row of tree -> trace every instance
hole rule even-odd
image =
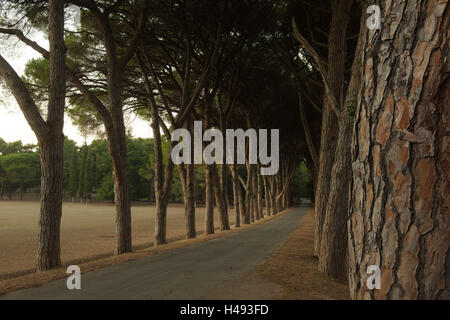
[[[76,31],[64,30],[64,8],[60,1],[32,5],[28,2],[4,2],[10,12],[25,12],[27,19],[16,20],[10,17],[4,22],[8,27],[0,30],[4,34],[16,37],[41,54],[43,58],[31,61],[22,80],[4,59],[0,59],[2,76],[16,98],[30,125],[37,135],[40,151],[42,172],[41,207],[41,224],[38,271],[60,266],[59,227],[61,216],[61,204],[63,165],[62,152],[63,145],[62,124],[66,96],[70,103],[68,112],[85,130],[96,130],[100,124],[104,129],[112,164],[117,223],[115,253],[131,252],[130,175],[125,123],[126,112],[132,110],[151,122],[153,131],[154,165],[154,188],[156,208],[155,246],[166,243],[166,223],[167,207],[170,197],[175,166],[171,159],[163,156],[163,140],[171,141],[171,131],[184,127],[192,131],[193,119],[203,120],[205,128],[216,127],[224,132],[225,128],[284,128],[281,134],[281,171],[275,176],[262,179],[257,165],[246,163],[244,175],[240,175],[237,166],[230,166],[238,218],[242,215],[244,224],[262,216],[262,193],[265,188],[270,213],[276,213],[287,205],[289,185],[300,157],[301,143],[296,137],[299,130],[295,119],[286,121],[293,109],[291,101],[296,98],[283,84],[289,84],[289,75],[283,74],[266,50],[268,45],[266,29],[274,26],[274,16],[277,6],[270,2],[196,1],[191,2],[137,1],[111,3],[100,1],[71,1],[81,8],[81,25]],[[214,232],[212,214],[216,202],[222,231],[230,228],[228,213],[227,166],[207,165],[205,171],[207,222],[207,233]],[[186,214],[186,237],[195,237],[195,216],[194,165],[178,165],[177,170],[183,191]],[[27,27],[47,29],[47,20],[50,46],[49,52],[27,38],[22,30]],[[273,82],[278,77],[278,86],[259,92],[261,88]],[[47,113],[42,112],[39,107],[47,102]],[[271,116],[277,108],[281,110],[278,117]],[[175,141],[170,143],[168,154],[175,145]]]
[[[231,175],[232,195],[237,209],[237,225],[261,218],[264,199],[267,213],[275,213],[289,205],[289,191],[299,161],[303,160],[312,173],[316,218],[315,249],[321,272],[341,280],[349,279],[353,298],[435,298],[448,296],[444,270],[448,261],[449,227],[444,215],[448,212],[448,179],[446,144],[447,109],[435,107],[446,102],[448,81],[445,56],[448,49],[445,35],[449,22],[447,1],[373,1],[382,15],[368,18],[383,20],[372,25],[368,21],[366,1],[335,0],[311,1],[228,0],[114,1],[73,0],[67,1],[4,1],[0,3],[11,14],[1,21],[0,33],[22,41],[43,56],[28,63],[24,78],[19,77],[4,58],[0,56],[0,74],[15,97],[38,139],[42,171],[41,218],[38,271],[59,266],[59,243],[63,166],[63,117],[65,110],[85,132],[101,132],[105,135],[112,164],[116,221],[115,254],[131,251],[130,166],[125,120],[131,112],[151,122],[153,134],[154,191],[156,208],[155,245],[166,243],[166,216],[175,174],[179,176],[185,207],[186,237],[195,237],[195,164],[175,165],[164,153],[164,139],[169,154],[178,141],[172,141],[173,130],[184,128],[193,134],[193,121],[202,121],[204,128],[216,128],[224,134],[227,128],[280,128],[280,171],[272,176],[260,176],[261,163],[239,165],[206,165],[204,177],[207,233],[213,231],[214,202],[219,213],[221,230],[229,229],[227,175]],[[379,265],[383,273],[382,291],[365,291],[368,265]],[[81,25],[64,31],[64,5],[77,5],[81,14]],[[37,29],[49,33],[49,51],[29,39],[23,31]]]
[[[74,141],[66,138],[64,142],[63,151],[64,166],[63,173],[63,192],[66,199],[71,197],[73,201],[85,201],[89,200],[110,201],[114,200],[114,192],[112,172],[112,163],[108,151],[107,140],[94,140],[91,144],[78,147]],[[37,193],[40,188],[40,176],[39,149],[34,145],[24,145],[19,141],[8,143],[0,138],[0,200],[6,195],[10,200],[13,193],[19,193],[20,200],[28,189]],[[154,202],[156,197],[153,192],[154,178],[154,162],[153,139],[147,139],[127,137],[127,151],[129,168],[130,192],[131,200]],[[296,169],[292,185],[288,197],[295,203],[300,203],[306,199],[313,199],[312,183],[309,170],[304,162],[301,162]],[[204,206],[206,202],[205,165],[195,165],[195,174],[194,181],[196,206]],[[180,203],[184,201],[182,188],[178,173],[174,171],[170,199],[170,203]],[[226,177],[227,203],[233,205],[233,192],[231,180],[231,172],[228,171]],[[168,151],[169,143],[164,139],[163,157],[168,157]],[[238,169],[240,174],[245,177],[245,171],[242,167]],[[261,197],[265,204],[264,194],[262,192]]]

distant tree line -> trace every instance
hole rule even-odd
[[[63,149],[64,166],[63,173],[63,191],[65,196],[77,201],[97,200],[110,201],[114,200],[113,172],[111,159],[108,152],[107,141],[98,139],[89,144],[85,144],[80,147],[72,140],[65,138]],[[23,199],[23,194],[28,191],[38,192],[40,188],[40,179],[41,171],[39,157],[39,149],[36,145],[30,144],[25,145],[18,141],[7,143],[0,137],[0,199],[7,198],[11,199],[12,194],[19,194],[19,198]],[[133,138],[127,137],[127,146],[130,189],[130,196],[133,201],[155,201],[154,187],[154,162],[153,139]],[[290,196],[293,202],[299,203],[302,198],[313,198],[313,191],[311,177],[309,170],[304,161],[298,165],[291,188]],[[198,206],[204,206],[206,194],[205,175],[205,165],[197,165],[195,176],[195,201]],[[174,172],[170,202],[183,203],[183,192],[178,173]],[[167,141],[163,140],[164,158],[168,155],[169,145]],[[233,192],[231,182],[227,186],[230,196]],[[227,201],[232,203],[232,198]],[[232,181],[230,176],[228,181]]]

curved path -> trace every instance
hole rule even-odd
[[[308,208],[297,207],[275,219],[249,229],[187,247],[171,250],[157,255],[103,268],[81,275],[81,290],[67,290],[66,279],[54,281],[39,287],[16,291],[0,297],[0,299],[168,299],[172,300],[181,299],[202,299],[221,298],[219,293],[232,284],[240,283],[240,279],[244,279],[278,247],[289,234],[299,226],[302,218]]]

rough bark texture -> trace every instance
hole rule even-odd
[[[353,175],[349,227],[349,256],[351,297],[361,299],[450,299],[449,285],[450,233],[449,207],[450,173],[449,162],[450,94],[448,57],[449,19],[448,1],[435,0],[425,1],[379,1],[384,20],[380,30],[368,30],[365,53],[363,57],[364,77],[359,95],[352,152],[353,162]],[[381,270],[381,290],[368,290],[365,283],[368,276],[365,271],[369,265],[379,265]]]
[[[220,222],[220,228],[222,231],[225,230],[229,230],[230,228],[228,214],[225,205],[225,201],[223,197],[223,193],[220,186],[220,180],[218,172],[216,165],[212,165],[211,168],[212,175],[213,181],[213,190],[219,212]]]
[[[168,161],[164,171],[162,145],[162,140],[160,130],[158,111],[155,103],[152,101],[154,103],[150,103],[150,108],[152,121],[151,125],[153,134],[155,161],[155,176],[154,180],[155,202],[155,228],[154,245],[156,246],[166,243],[166,232],[167,208],[169,199],[170,189],[172,182],[173,170],[174,166],[172,161]]]
[[[270,197],[267,180],[265,176],[263,179],[264,185],[264,195],[266,211],[266,213],[269,217],[271,214],[271,204]]]
[[[129,191],[128,176],[128,169],[126,157],[126,150],[125,127],[122,132],[119,128],[118,133],[119,139],[111,138],[109,140],[109,144],[110,154],[113,159],[114,179],[114,189],[116,216],[115,214],[116,230],[114,254],[117,255],[132,251],[131,218],[131,207]],[[112,145],[116,143],[114,147]]]
[[[37,262],[37,271],[46,270],[60,266],[60,226],[62,214],[62,185],[63,163],[63,145],[64,137],[63,132],[65,97],[65,56],[66,50],[64,42],[64,4],[60,1],[49,1],[49,8],[50,76],[48,109],[47,122],[49,129],[49,135],[43,139],[38,137],[40,149],[41,169],[41,207],[40,211]]]
[[[256,170],[257,188],[257,204],[258,214],[261,219],[264,217],[263,208],[263,204],[262,197],[263,189],[261,181],[260,167],[259,163]]]
[[[214,194],[213,185],[214,181],[212,173],[212,165],[205,164],[205,225],[205,234],[215,234],[214,221]],[[205,130],[210,128],[211,116],[211,110],[212,98],[206,102],[204,110],[204,124]]]
[[[121,66],[122,62],[118,60],[116,45],[111,28],[105,17],[97,17],[98,23],[103,39],[106,50],[109,117],[102,119],[105,123],[105,129],[108,139],[109,152],[112,159],[114,175],[115,209],[116,232],[114,254],[117,255],[132,251],[131,214],[131,208],[128,178],[127,149],[126,140],[126,132],[122,107],[121,84]]]
[[[260,210],[258,200],[259,197],[258,192],[258,185],[257,178],[258,180],[257,170],[257,166],[255,165],[251,166],[253,167],[252,170],[254,171],[253,176],[252,182],[253,192],[253,204],[254,218],[255,220],[259,220],[260,218]]]
[[[211,165],[206,165],[205,170],[205,211],[206,209],[205,218],[205,234],[214,234],[214,198],[213,187],[212,185],[213,181]]]
[[[64,139],[63,130],[65,98],[65,62],[66,50],[64,42],[64,2],[55,0],[50,0],[49,5],[49,38],[50,50],[46,53],[49,60],[49,95],[47,115],[48,119],[44,120],[26,87],[21,79],[5,59],[0,55],[0,75],[5,81],[15,98],[28,123],[36,135],[40,149],[41,175],[41,200],[37,254],[37,271],[43,271],[61,266],[60,253],[60,227],[62,212],[62,183],[63,161],[63,143]]]
[[[187,164],[185,165],[180,165],[179,167],[180,177],[182,184],[184,195],[185,216],[186,236],[187,239],[194,238],[196,237],[195,218],[195,205],[194,182],[194,164]]]
[[[361,19],[358,43],[355,52],[355,58],[353,62],[350,82],[347,90],[344,104],[341,108],[341,113],[338,120],[339,126],[338,143],[337,141],[335,160],[331,174],[330,191],[324,218],[322,230],[322,237],[319,254],[319,271],[323,272],[329,276],[340,280],[344,280],[348,278],[347,249],[347,225],[349,201],[349,189],[351,181],[351,146],[353,126],[354,119],[347,110],[348,106],[356,102],[357,97],[362,77],[361,58],[366,32],[365,28],[366,20],[365,14]]]
[[[158,190],[156,190],[156,181],[155,184],[156,210],[155,219],[155,228],[154,245],[156,246],[161,245],[167,243],[166,233],[167,219],[167,209],[169,201],[169,197],[171,189],[173,174],[174,166],[172,161],[169,159],[165,166],[163,182]],[[155,173],[156,176],[156,170]]]
[[[315,236],[315,254],[318,254],[320,247],[320,241],[322,237],[322,229],[330,187],[329,179],[331,175],[332,167],[334,162],[338,131],[338,123],[337,118],[332,108],[328,95],[324,94],[324,104],[322,116],[322,125],[319,160],[319,168],[315,198],[316,227]],[[353,1],[345,0],[332,1],[332,17],[329,35],[328,46],[328,69],[326,77],[328,80],[330,90],[338,102],[342,101],[345,65],[345,44],[346,30],[350,11]]]
[[[240,194],[241,192],[240,187],[240,183],[237,176],[236,167],[235,165],[231,165],[230,167],[232,175],[233,191],[234,204],[235,214],[235,227],[240,227],[241,204],[242,197]]]
[[[37,271],[43,271],[61,266],[60,255],[60,227],[62,215],[62,197],[63,149],[64,135],[60,132],[58,136],[54,137],[49,137],[49,139],[39,144],[40,148],[41,170],[41,200],[37,255]]]
[[[144,80],[146,91],[149,97],[148,103],[151,119],[151,126],[153,134],[154,147],[155,163],[154,191],[155,195],[155,226],[154,245],[157,246],[166,243],[166,231],[167,209],[171,189],[174,165],[172,161],[169,158],[164,169],[163,161],[162,140],[160,129],[160,127],[164,128],[159,117],[158,108],[150,81],[149,82],[148,72],[145,67],[144,60],[147,66],[151,65],[149,60],[143,48],[137,55],[138,63]],[[150,71],[154,77],[153,68],[151,68]],[[171,134],[167,131],[167,139]],[[143,58],[138,54],[141,53]],[[172,147],[174,143],[170,145]]]
[[[183,164],[178,166],[180,178],[184,196],[185,218],[186,238],[188,239],[196,237],[195,218],[195,194],[194,183],[195,179],[194,177],[195,169],[192,163],[193,159],[189,159],[191,160],[191,164]],[[186,119],[186,128],[193,136],[193,130],[194,132],[192,117],[188,116]],[[193,140],[192,142],[191,148],[193,148]]]

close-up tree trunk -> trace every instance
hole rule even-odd
[[[446,1],[380,1],[381,10],[397,17],[395,23],[382,22],[381,30],[368,30],[362,62],[364,75],[358,101],[352,149],[353,169],[349,226],[349,240],[350,292],[353,299],[449,299],[450,224],[448,219],[449,207],[448,129],[450,125],[448,66],[448,47],[449,9]],[[381,288],[377,290],[368,290],[366,285],[367,267],[375,264],[381,268]]]
[[[322,230],[322,237],[319,255],[319,271],[323,272],[329,276],[343,281],[348,278],[347,249],[347,227],[349,200],[349,189],[351,178],[351,143],[354,119],[348,110],[351,109],[351,105],[356,103],[357,96],[362,77],[361,59],[366,32],[365,31],[366,17],[363,15],[361,19],[358,41],[355,51],[355,57],[352,66],[352,72],[349,84],[345,94],[346,95],[344,104],[341,108],[341,112],[338,118],[338,124],[339,128],[335,159],[331,174],[330,191],[324,218]]]
[[[329,179],[334,161],[338,134],[338,123],[336,115],[333,111],[329,95],[325,93],[324,98],[324,105],[322,113],[322,126],[320,146],[319,167],[315,197],[316,228],[315,235],[315,253],[319,255],[322,230],[330,188]],[[328,70],[325,76],[329,84],[330,94],[334,95],[337,102],[342,101],[344,79],[345,59],[345,45],[347,25],[351,7],[354,1],[342,0],[332,1],[332,13],[331,24],[328,39]]]

